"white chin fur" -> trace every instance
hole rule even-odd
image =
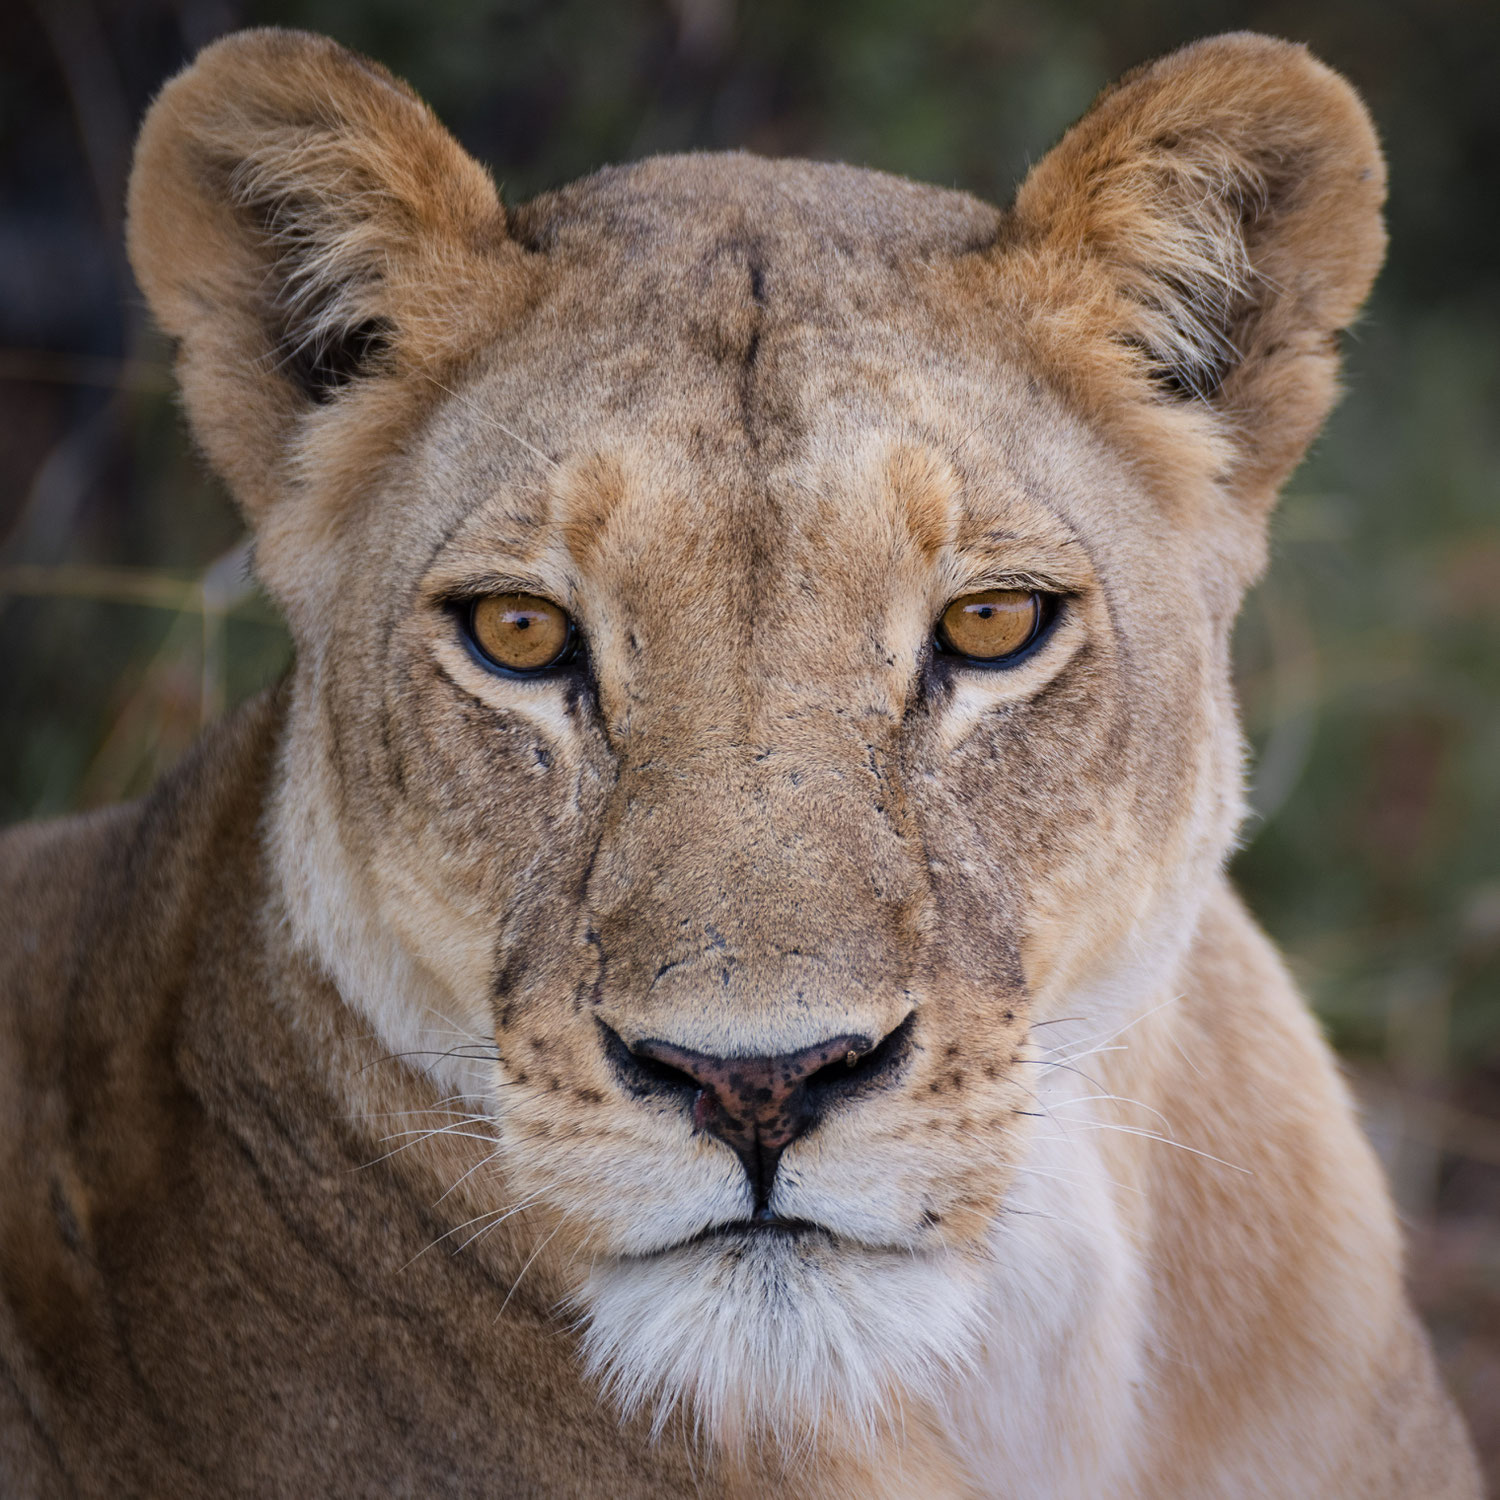
[[[972,1366],[984,1283],[979,1265],[950,1252],[920,1255],[855,1247],[815,1233],[793,1238],[777,1234],[712,1240],[651,1257],[605,1263],[595,1268],[577,1299],[586,1316],[585,1361],[627,1416],[652,1406],[656,1433],[679,1407],[698,1429],[726,1448],[768,1436],[791,1452],[812,1442],[862,1447],[873,1441],[909,1398],[938,1400],[954,1376]]]

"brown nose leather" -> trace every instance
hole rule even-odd
[[[700,1089],[692,1104],[694,1125],[730,1145],[740,1157],[753,1187],[757,1215],[769,1215],[769,1202],[776,1169],[783,1150],[815,1124],[817,1113],[809,1096],[808,1080],[825,1068],[852,1069],[873,1048],[870,1039],[860,1034],[832,1038],[791,1054],[767,1057],[714,1057],[658,1040],[642,1040],[629,1047],[631,1055],[679,1072]]]

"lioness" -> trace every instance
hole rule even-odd
[[[1222,872],[1243,807],[1228,641],[1239,598],[1263,566],[1268,510],[1334,398],[1338,342],[1383,254],[1381,152],[1356,94],[1300,47],[1245,34],[1195,44],[1122,80],[1035,169],[1009,211],[865,170],[731,154],[646,160],[510,208],[416,97],[379,67],[312,35],[260,30],[223,39],[165,88],[144,122],[129,198],[129,252],[178,363],[192,429],[256,530],[256,571],[292,623],[298,658],[287,682],[222,725],[142,803],[6,836],[0,1082],[0,1474],[6,1496],[992,1496],[1010,1500],[1475,1497],[1479,1480],[1403,1291],[1392,1209],[1327,1048]]]

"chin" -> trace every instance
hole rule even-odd
[[[855,1244],[811,1225],[727,1226],[652,1255],[615,1259],[595,1266],[578,1298],[585,1319],[583,1351],[588,1367],[628,1417],[649,1409],[656,1435],[677,1411],[699,1432],[727,1450],[770,1439],[789,1452],[817,1445],[868,1448],[912,1400],[938,1402],[954,1377],[972,1366],[979,1331],[982,1278],[980,1261],[949,1250],[923,1252]]]

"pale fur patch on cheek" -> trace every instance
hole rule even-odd
[[[284,751],[282,788],[271,814],[271,848],[286,903],[286,918],[296,944],[331,978],[346,1001],[365,1016],[386,1052],[429,1074],[443,1091],[477,1102],[490,1100],[493,1073],[484,1051],[488,1022],[479,1003],[464,1004],[432,971],[416,959],[387,923],[379,921],[375,891],[344,843],[330,809],[338,806],[316,719],[314,693],[293,708]]]
[[[988,715],[1005,706],[1033,697],[1062,670],[1083,645],[1087,632],[1075,609],[1066,611],[1038,656],[1016,668],[988,671],[969,669],[958,674],[940,723],[939,746],[948,753],[961,746]]]
[[[626,1416],[651,1407],[655,1433],[679,1410],[707,1437],[729,1451],[766,1438],[793,1452],[810,1443],[868,1449],[897,1421],[908,1400],[941,1402],[947,1389],[972,1366],[978,1339],[983,1280],[980,1263],[951,1254],[919,1255],[840,1248],[820,1239],[709,1242],[651,1258],[596,1265],[576,1301],[584,1321],[583,1351],[586,1366]]]
[[[473,661],[456,636],[445,634],[435,645],[435,655],[449,679],[463,685],[500,713],[525,719],[545,737],[548,750],[565,766],[571,767],[576,761],[578,731],[575,715],[568,707],[564,689],[549,677],[533,681],[503,678],[487,672]]]

